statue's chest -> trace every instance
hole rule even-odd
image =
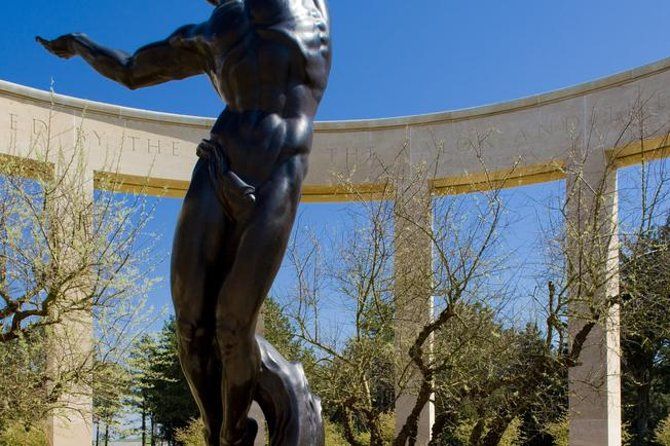
[[[266,33],[259,33],[257,29],[249,28],[241,31],[238,35],[238,39],[223,49],[217,69],[218,76],[223,82],[228,93],[249,95],[262,94],[266,88],[283,90],[290,76],[300,71],[299,66],[301,59],[298,48],[290,40],[280,36],[272,36]]]

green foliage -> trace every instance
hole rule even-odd
[[[342,428],[338,424],[326,419],[324,423],[325,435],[325,444],[328,446],[349,446],[350,444],[345,438],[342,432]],[[395,428],[395,420],[393,412],[381,415],[381,429],[383,437],[383,441],[384,445],[391,445],[393,440]],[[365,432],[359,432],[356,436],[355,440],[361,444],[369,444],[370,438],[370,434]]]
[[[141,424],[139,430],[140,435],[145,439],[153,433],[148,433],[147,419],[150,419],[153,413],[153,408],[151,404],[155,383],[167,379],[161,372],[167,368],[170,358],[168,355],[161,355],[159,351],[156,339],[149,335],[143,335],[135,343],[129,356],[128,362],[131,381],[130,391],[126,401],[127,405],[136,411],[141,416]]]
[[[174,319],[169,319],[158,336],[156,348],[149,350],[153,356],[148,360],[149,368],[147,375],[147,400],[156,423],[160,425],[162,437],[169,442],[173,441],[177,430],[188,426],[191,420],[197,418],[199,414],[186,380],[183,374],[177,353],[177,344],[176,323]]]
[[[633,444],[642,446],[652,444],[655,427],[670,411],[670,356],[668,351],[670,343],[670,271],[667,266],[670,262],[670,226],[666,225],[655,227],[631,237],[625,238],[621,256],[622,324],[622,359],[624,420],[628,426]]]
[[[498,446],[519,446],[521,443],[521,419],[515,418],[508,426],[505,431],[501,440]]]
[[[395,435],[395,414],[391,412],[379,415],[379,426],[382,438],[383,445],[391,445]],[[371,436],[369,432],[359,432],[356,436],[356,440],[362,444],[370,444]]]
[[[567,416],[553,422],[547,424],[545,428],[545,432],[551,436],[553,440],[553,446],[569,446],[569,421]]]
[[[346,441],[339,428],[335,423],[325,420],[325,427],[324,425],[325,433],[325,444],[329,446],[349,446],[349,443]]]
[[[520,446],[522,443],[521,420],[515,417],[507,426],[497,446]],[[463,445],[469,445],[472,437],[473,431],[476,427],[476,420],[468,420],[458,425],[453,436],[457,443]],[[486,426],[481,434],[478,438],[482,437],[487,433]],[[490,423],[484,423],[485,426]]]
[[[37,333],[31,338],[20,337],[6,343],[0,343],[0,395],[0,431],[6,428],[11,428],[13,433],[17,425],[23,426],[36,420],[43,419],[53,406],[44,389],[44,384],[46,365],[46,356],[44,350],[44,337]]]
[[[655,441],[661,446],[670,446],[670,416],[668,416],[659,423],[654,434]]]
[[[277,301],[270,296],[264,301],[263,313],[264,336],[284,357],[290,361],[301,363],[307,375],[311,376],[316,365],[316,359],[311,350],[305,348],[304,344],[297,339],[294,329],[284,310]]]
[[[129,377],[127,370],[118,364],[100,361],[97,367],[99,380],[96,380],[93,387],[93,399],[94,417],[108,426],[112,426],[116,424],[121,414],[124,407],[124,399],[128,395],[130,386]]]
[[[8,426],[0,432],[0,446],[48,446],[47,438],[44,427],[41,425],[36,425],[28,427],[21,423],[15,423],[10,426]]]
[[[153,252],[152,236],[142,233],[152,211],[141,196],[126,199],[114,193],[114,184],[98,184],[109,192],[99,193],[91,200],[87,175],[83,171],[83,138],[77,138],[73,146],[54,145],[50,139],[51,129],[46,125],[32,137],[31,161],[10,157],[3,160],[0,181],[0,390],[0,430],[18,425],[30,428],[31,424],[50,415],[61,417],[70,409],[81,409],[67,406],[85,392],[94,391],[96,417],[111,421],[121,409],[124,379],[120,377],[130,341],[152,314],[144,306],[148,290],[155,282],[153,267],[143,261]],[[112,166],[100,166],[102,171],[111,171]],[[83,135],[80,128],[72,130],[78,135]],[[52,362],[47,366],[47,351]]]
[[[385,442],[391,443],[394,437],[395,433],[395,412],[388,412],[380,416],[380,421],[383,438]]]
[[[536,326],[530,325],[522,328],[506,327],[496,320],[496,313],[484,304],[461,304],[453,308],[458,317],[444,325],[435,338],[436,357],[440,359],[443,370],[436,377],[436,401],[437,423],[442,432],[440,439],[444,444],[479,444],[485,440],[491,442],[534,445],[541,441],[543,426],[555,420],[564,412],[567,381],[566,370],[558,366],[558,352],[546,343]]]
[[[304,351],[299,341],[297,341],[289,319],[284,313],[283,309],[275,299],[268,297],[264,303],[263,312],[264,337],[283,355],[288,359],[292,361],[299,361],[304,354]]]
[[[177,429],[175,435],[175,439],[181,446],[207,446],[204,437],[204,424],[200,418],[191,420],[187,426]]]

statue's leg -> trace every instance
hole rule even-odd
[[[220,292],[216,315],[217,321],[217,337],[224,368],[224,380],[222,388],[224,419],[221,434],[221,445],[236,444],[247,446],[252,443],[247,430],[247,414],[255,392],[260,366],[259,350],[255,338],[255,326],[262,303],[270,288],[282,261],[297,209],[306,158],[302,155],[292,157],[276,168],[271,177],[257,189],[256,208],[240,229],[240,237],[233,265],[224,282]]]
[[[215,344],[215,316],[217,296],[227,269],[225,251],[226,231],[231,230],[209,179],[206,162],[201,160],[195,167],[191,184],[183,204],[176,230],[172,253],[171,280],[172,295],[176,313],[179,355],[183,370],[204,421],[208,446],[218,446],[223,414],[220,393],[222,370],[220,358]]]

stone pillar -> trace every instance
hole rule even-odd
[[[395,406],[396,426],[396,433],[401,430],[415,406],[418,387],[421,383],[419,371],[411,366],[408,352],[418,332],[433,317],[432,296],[432,241],[425,231],[430,230],[432,223],[432,202],[429,185],[423,176],[410,168],[400,177],[406,177],[396,187],[394,227],[395,257],[394,265],[396,314],[396,343],[399,359],[397,365],[399,377],[403,374]],[[416,442],[416,446],[425,446],[430,442],[434,420],[434,406],[432,396],[430,402],[424,406],[419,419]],[[429,354],[432,349],[432,341],[428,340],[423,350]]]
[[[57,192],[53,204],[53,214],[66,223],[62,226],[73,234],[53,234],[62,240],[62,261],[68,262],[69,254],[77,250],[77,229],[90,222],[79,223],[68,220],[80,217],[86,206],[93,200],[93,171],[87,169],[85,155],[80,147],[72,152],[60,152],[55,164],[57,182],[61,188],[69,188],[61,197]],[[93,321],[90,311],[69,311],[63,315],[63,322],[51,329],[48,349],[47,368],[48,374],[56,379],[63,373],[93,360]],[[91,389],[83,385],[76,387],[68,385],[61,399],[62,406],[47,418],[47,434],[49,446],[91,446],[93,426],[92,414],[93,410]],[[87,277],[80,277],[77,285],[70,292],[73,299],[79,299],[87,285]]]
[[[90,388],[69,388],[67,393],[60,398],[64,408],[59,409],[47,418],[47,437],[49,446],[90,446],[93,432],[92,409],[92,398]],[[92,346],[92,323],[90,315],[79,314],[68,317],[63,326],[53,330],[52,336],[51,355],[48,359],[48,369],[57,374],[60,368],[77,362],[89,360],[88,356]]]
[[[618,263],[617,211],[616,170],[602,151],[594,151],[577,162],[568,162],[567,197],[567,219],[566,224],[569,288],[571,302],[569,327],[571,346],[585,326],[594,320],[590,307],[595,307],[600,315],[584,344],[576,366],[569,370],[570,435],[569,442],[570,446],[621,446],[621,403],[620,370],[619,307],[607,304],[608,299],[617,295],[619,286]]]

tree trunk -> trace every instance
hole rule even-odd
[[[380,429],[378,422],[370,422],[370,446],[384,446],[383,436]]]
[[[154,418],[153,413],[150,417],[150,442],[151,446],[156,446],[155,441],[155,433]]]
[[[482,437],[484,429],[485,422],[483,418],[480,413],[479,419],[473,428],[473,429],[469,438],[469,442],[470,446],[481,446],[482,442]]]
[[[146,445],[146,410],[143,406],[142,410],[141,421],[141,445],[144,446]]]
[[[444,434],[446,429],[450,424],[452,420],[452,416],[451,412],[445,411],[441,411],[436,414],[435,421],[432,428],[432,436],[431,440],[427,446],[439,446],[443,443],[442,441],[442,437]]]
[[[498,446],[501,440],[512,420],[510,417],[505,417],[501,416],[496,418],[491,425],[490,429],[485,436],[482,442],[481,441],[482,446]]]
[[[639,380],[635,390],[635,409],[632,422],[632,431],[634,440],[634,444],[641,445],[646,445],[649,441],[650,431],[649,427],[650,423],[651,401],[651,367],[645,370],[638,370],[640,376],[636,377],[636,381]]]
[[[355,436],[352,425],[352,420],[350,412],[345,408],[344,410],[343,435],[348,443],[352,446],[363,446],[363,444],[358,441]]]
[[[633,411],[630,423],[632,439],[632,444],[643,446],[649,444],[650,440],[651,393],[652,379],[653,379],[652,372],[654,365],[654,361],[653,350],[642,348],[641,343],[636,343],[637,349],[632,352],[627,361],[630,375],[632,379],[633,389]]]
[[[96,422],[96,433],[95,446],[99,446],[100,436],[100,423],[98,422]]]
[[[430,380],[433,377],[428,377],[424,376],[415,404],[412,410],[400,432],[398,434],[393,443],[394,446],[413,446],[416,444],[416,440],[418,428],[418,421],[425,405],[429,402],[432,391],[432,384]]]
[[[109,441],[109,426],[106,422],[105,427],[104,442],[105,440],[104,446],[110,446],[108,445]]]

